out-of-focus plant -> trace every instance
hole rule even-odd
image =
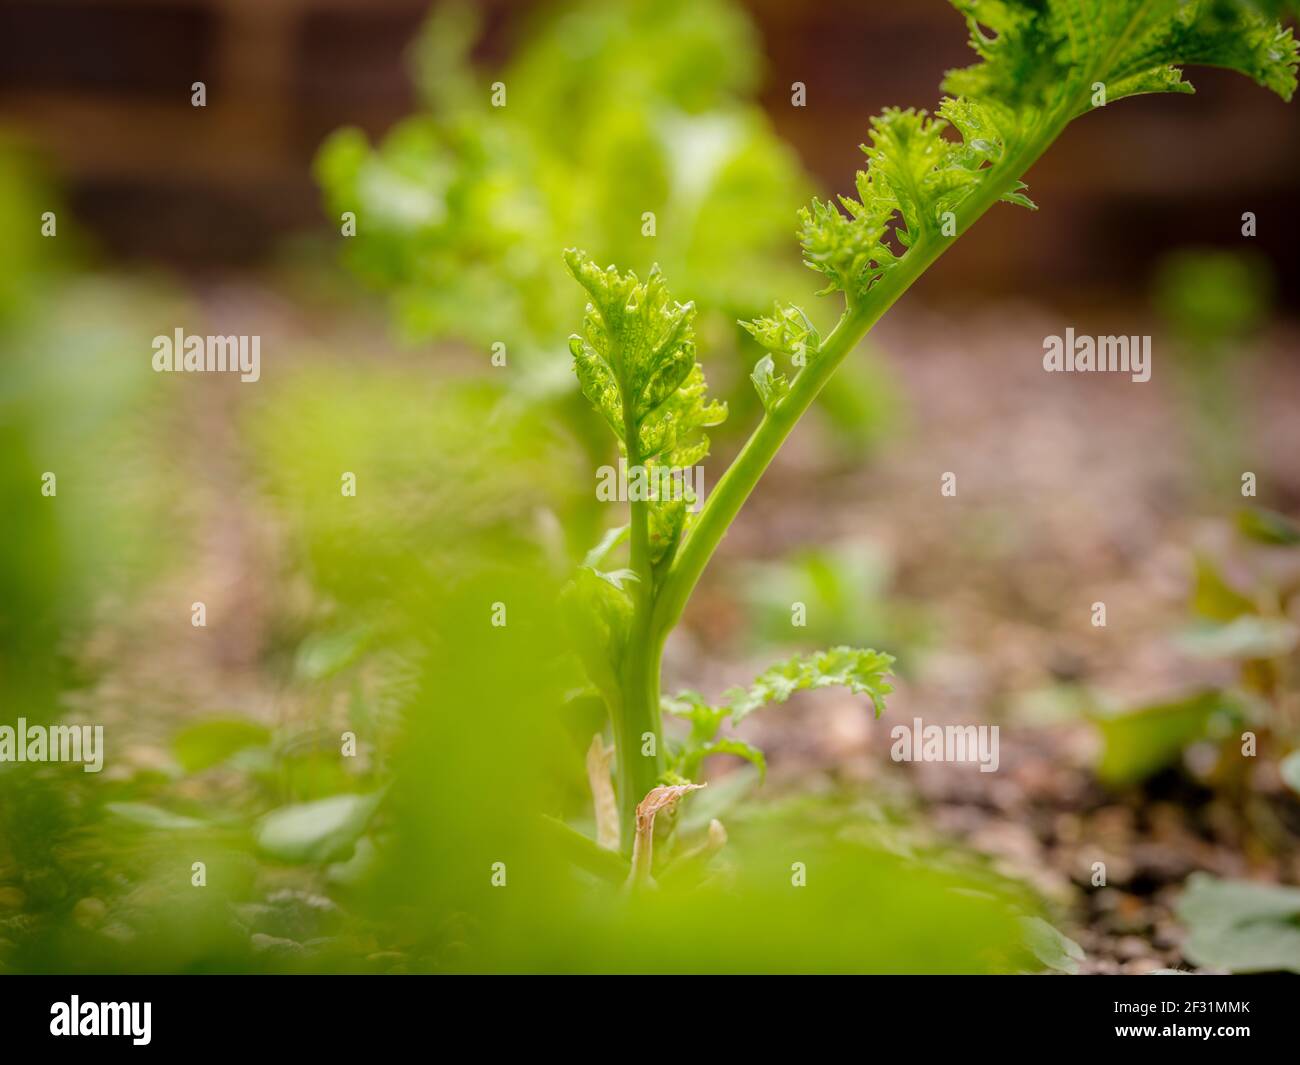
[[[1300,891],[1293,887],[1247,881],[1218,879],[1203,873],[1191,875],[1177,911],[1190,933],[1183,951],[1195,964],[1236,973],[1275,972],[1300,973]]]
[[[1243,414],[1242,380],[1255,352],[1258,332],[1266,322],[1272,306],[1273,279],[1267,262],[1258,256],[1228,251],[1190,249],[1169,256],[1161,266],[1155,284],[1155,303],[1171,329],[1179,349],[1173,366],[1192,417],[1191,429],[1199,467],[1217,481],[1231,477],[1242,468],[1240,456],[1248,441],[1250,426]]]
[[[1251,758],[1240,758],[1244,729],[1250,730],[1256,744],[1249,754],[1280,760],[1300,744],[1300,559],[1295,550],[1300,543],[1300,527],[1284,516],[1261,508],[1249,508],[1238,514],[1238,539],[1230,558],[1218,559],[1202,552],[1196,558],[1189,606],[1194,618],[1176,638],[1181,648],[1189,657],[1223,664],[1234,673],[1228,683],[1158,704],[1095,714],[1104,743],[1099,776],[1115,786],[1136,783],[1178,762],[1193,744],[1218,749],[1220,755],[1205,764],[1204,778],[1225,792],[1238,791]],[[1231,562],[1232,580],[1224,574]]]
[[[645,270],[654,260],[695,294],[701,328],[717,351],[752,352],[753,343],[734,323],[763,312],[800,281],[797,258],[790,252],[788,204],[805,198],[812,182],[755,101],[762,63],[758,36],[742,7],[732,0],[573,0],[544,9],[524,25],[516,55],[495,74],[478,71],[469,58],[480,31],[478,15],[464,3],[438,4],[411,52],[423,108],[372,147],[358,129],[340,129],[322,147],[315,167],[331,213],[355,217],[355,236],[345,241],[345,258],[357,273],[389,296],[400,329],[411,339],[456,339],[509,360],[504,385],[529,399],[569,397],[573,385],[561,357],[569,330],[568,287],[554,269],[554,247],[579,243],[597,258]],[[895,423],[901,401],[882,361],[866,352],[860,366],[836,379],[823,409],[835,447],[858,458]],[[746,406],[754,402],[737,365],[731,398]],[[563,408],[581,420],[578,403]]]
[[[809,186],[793,153],[776,137],[753,97],[759,73],[759,49],[752,25],[731,0],[616,0],[566,5],[534,21],[514,58],[497,74],[481,74],[470,65],[469,53],[478,35],[478,18],[467,4],[438,4],[414,50],[414,68],[425,110],[399,124],[376,149],[354,128],[336,132],[321,150],[316,167],[332,213],[354,212],[357,237],[347,242],[347,258],[357,271],[391,293],[398,319],[412,337],[458,337],[484,349],[504,342],[509,360],[538,372],[555,367],[568,330],[568,290],[552,268],[556,244],[582,243],[602,257],[645,267],[655,258],[691,286],[724,336],[734,318],[763,310],[797,268],[787,251],[788,204]]]
[[[590,806],[580,749],[569,741],[600,726],[576,691],[583,680],[555,617],[567,564],[548,544],[552,507],[562,511],[583,460],[541,416],[495,406],[491,390],[472,382],[441,389],[434,420],[417,371],[387,368],[357,380],[352,366],[313,360],[310,372],[287,373],[250,410],[244,426],[265,490],[286,525],[286,559],[315,589],[307,614],[278,623],[295,691],[307,680],[313,704],[349,695],[347,718],[328,718],[355,731],[365,758],[384,769],[276,802],[285,738],[215,719],[182,731],[172,745],[177,758],[201,775],[238,769],[262,785],[229,822],[248,835],[262,866],[327,886],[351,916],[327,941],[242,957],[239,967],[467,971],[990,971],[1033,966],[1019,942],[1018,912],[1035,907],[1024,891],[956,855],[932,850],[903,859],[879,841],[843,842],[855,812],[820,804],[766,804],[731,818],[724,786],[709,787],[689,847],[654,840],[659,891],[624,893],[631,863],[544,814],[576,816]],[[297,916],[287,900],[272,912],[243,886],[234,901],[260,941]],[[817,892],[802,896],[789,885],[795,860],[814,871]],[[189,843],[213,825],[136,828]],[[167,963],[183,957],[150,935],[138,948]],[[341,467],[357,472],[357,497],[343,498],[336,487]],[[491,430],[469,456],[456,444],[485,423]],[[725,855],[710,823],[720,815],[729,817]],[[848,904],[865,890],[874,896],[870,914]],[[371,935],[391,949],[366,958]],[[182,805],[182,817],[211,817]]]
[[[740,596],[749,617],[753,640],[763,643],[785,643],[791,641],[793,604],[800,605],[800,625],[794,632],[800,640],[816,645],[839,639],[871,643],[890,631],[897,640],[900,621],[912,637],[919,637],[916,622],[903,618],[904,611],[886,599],[891,575],[890,563],[880,546],[868,540],[852,539],[834,544],[803,548],[782,559],[745,564],[737,575]]]
[[[98,596],[124,595],[168,551],[146,545],[141,532],[156,525],[168,467],[156,441],[131,418],[148,407],[157,376],[132,366],[121,354],[133,343],[138,318],[168,301],[100,276],[77,276],[72,252],[80,244],[56,194],[32,159],[16,145],[0,140],[0,222],[12,235],[0,253],[0,496],[4,501],[5,552],[0,557],[0,709],[35,717],[52,712],[57,691],[71,679],[68,638],[93,626]]]
[[[0,147],[0,222],[8,235],[0,254],[0,494],[4,548],[0,555],[0,723],[13,729],[21,717],[31,725],[101,723],[110,710],[80,698],[103,669],[102,655],[87,650],[107,629],[119,627],[122,609],[165,570],[185,522],[173,506],[179,493],[169,450],[156,417],[158,380],[145,358],[135,359],[141,336],[159,331],[146,323],[165,306],[174,322],[177,309],[165,294],[76,270],[77,227],[27,153],[6,141]],[[39,968],[50,965],[73,909],[83,897],[93,896],[111,876],[99,847],[87,842],[107,800],[121,796],[98,775],[71,764],[15,764],[9,756],[0,765],[0,965]],[[110,726],[104,752],[108,765],[121,750]]]
[[[775,314],[745,324],[767,352],[751,375],[765,411],[761,423],[695,515],[691,491],[664,491],[665,475],[695,466],[708,453],[707,431],[724,420],[726,408],[708,398],[694,340],[695,307],[673,301],[657,267],[642,280],[576,251],[566,252],[567,267],[589,297],[582,333],[571,339],[574,367],[584,395],[616,439],[630,472],[629,524],[606,537],[584,562],[565,598],[590,682],[608,707],[617,764],[618,828],[606,823],[600,835],[635,855],[670,787],[673,800],[685,794],[685,773],[711,752],[718,726],[805,687],[841,684],[869,696],[878,713],[888,690],[889,655],[844,648],[787,661],[714,703],[689,694],[664,702],[659,691],[663,647],[709,560],[783,442],[841,363],[887,310],[961,234],[999,201],[1031,207],[1022,177],[1072,120],[1140,92],[1191,92],[1180,66],[1198,63],[1235,68],[1289,100],[1296,86],[1296,41],[1256,4],[1226,0],[1056,0],[989,4],[953,0],[968,20],[979,64],[949,73],[938,114],[891,108],[872,121],[867,169],[858,174],[856,199],[816,201],[801,214],[804,258],[846,305],[837,326],[824,338],[800,307],[779,304]],[[684,752],[672,751],[664,741],[662,710],[687,716],[693,729]],[[598,810],[608,811],[606,772],[592,772]],[[1291,5],[1271,4],[1274,15]]]
[[[11,329],[21,320],[30,316],[58,268],[53,242],[40,231],[52,218],[57,232],[57,220],[62,206],[25,148],[6,134],[0,134],[0,225],[9,236],[0,249],[0,329]]]

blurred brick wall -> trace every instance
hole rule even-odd
[[[0,0],[0,125],[17,127],[49,155],[68,187],[73,208],[112,253],[187,263],[241,264],[258,260],[286,233],[324,226],[309,168],[316,147],[327,132],[347,122],[379,134],[413,105],[402,54],[428,8],[427,0]],[[1260,218],[1259,246],[1277,263],[1288,303],[1300,303],[1294,203],[1300,168],[1300,106],[1288,107],[1235,75],[1197,70],[1200,98],[1156,97],[1126,101],[1112,112],[1080,120],[1030,176],[1031,192],[1048,216],[1006,209],[992,212],[978,241],[959,243],[922,285],[931,291],[1110,285],[1122,290],[1141,283],[1161,250],[1189,243],[1239,243],[1240,212],[1252,209]],[[869,117],[888,104],[934,105],[943,70],[969,62],[963,25],[944,0],[747,0],[767,43],[770,71],[763,98],[776,124],[830,189],[849,190]],[[516,15],[533,3],[485,1],[489,32],[479,51],[489,60],[507,54]],[[189,104],[190,84],[198,79],[208,86],[208,107],[198,112]],[[788,88],[795,79],[808,85],[808,107],[791,108]]]

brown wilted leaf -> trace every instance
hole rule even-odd
[[[610,765],[613,748],[606,746],[600,733],[596,733],[586,755],[586,767],[593,798],[598,845],[617,852],[621,841],[618,808],[610,770]]]
[[[706,786],[701,784],[686,784],[682,785],[661,785],[651,789],[636,808],[636,835],[634,839],[632,869],[629,879],[629,884],[643,884],[651,881],[652,850],[655,817],[659,812],[670,809],[688,793]]]

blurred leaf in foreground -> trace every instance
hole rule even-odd
[[[760,58],[758,40],[740,5],[727,0],[586,0],[545,10],[504,68],[489,75],[474,69],[469,54],[479,33],[478,17],[467,4],[438,4],[412,55],[426,109],[401,123],[373,149],[358,129],[339,130],[322,147],[315,166],[332,214],[353,211],[358,218],[356,237],[346,242],[349,264],[392,296],[397,319],[415,337],[454,337],[484,346],[503,339],[527,366],[563,350],[571,298],[555,266],[557,247],[582,245],[603,264],[614,260],[645,274],[654,259],[724,327],[769,305],[781,283],[801,276],[787,248],[791,204],[799,202],[808,183],[793,152],[777,138],[753,97]],[[492,106],[485,87],[495,80],[508,88],[507,106]]]
[[[369,795],[341,795],[278,809],[265,816],[257,829],[257,846],[269,856],[286,862],[332,862],[344,860],[351,855],[355,844],[365,830],[383,795],[378,793]]]
[[[1190,933],[1183,950],[1194,964],[1242,973],[1282,971],[1300,973],[1300,889],[1269,884],[1219,879],[1196,872],[1189,879],[1177,912]]]
[[[241,718],[222,718],[198,722],[183,729],[172,739],[172,751],[184,771],[192,773],[220,764],[246,748],[270,744],[271,731],[260,724]]]
[[[1300,543],[1300,525],[1285,516],[1264,508],[1247,508],[1238,513],[1238,527],[1245,536],[1262,543],[1285,546],[1294,546]]]

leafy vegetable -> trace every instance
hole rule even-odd
[[[872,121],[855,197],[813,201],[800,215],[799,239],[805,261],[845,303],[838,325],[824,338],[797,307],[778,303],[774,315],[744,324],[767,352],[750,375],[764,409],[762,421],[692,521],[684,506],[629,500],[628,568],[638,576],[616,608],[627,635],[611,641],[591,678],[605,696],[616,740],[623,846],[632,838],[637,804],[671,774],[661,737],[659,674],[663,644],[725,533],[793,427],[869,329],[948,247],[994,204],[1005,202],[1033,209],[1022,177],[1073,119],[1133,94],[1191,91],[1181,67],[1197,63],[1235,69],[1288,100],[1296,87],[1297,48],[1291,32],[1273,21],[1296,10],[1293,3],[1235,0],[952,0],[967,22],[978,63],[949,73],[936,111],[890,108]],[[708,452],[704,430],[722,420],[723,410],[708,402],[691,332],[692,306],[671,301],[658,269],[644,281],[570,251],[565,260],[590,299],[583,333],[571,341],[574,367],[585,396],[618,440],[630,466],[700,462]],[[717,747],[720,724],[803,688],[838,682],[869,696],[879,713],[889,656],[839,648],[812,659],[791,659],[714,707],[690,692],[666,706],[691,722],[691,738],[674,760],[677,776],[686,777]],[[1107,773],[1117,778],[1144,771],[1202,731],[1220,701],[1208,696],[1114,724]],[[1248,611],[1249,601],[1216,594],[1216,616],[1225,621]],[[610,612],[604,591],[585,595],[602,617]],[[756,752],[732,746],[731,750],[761,765]]]

